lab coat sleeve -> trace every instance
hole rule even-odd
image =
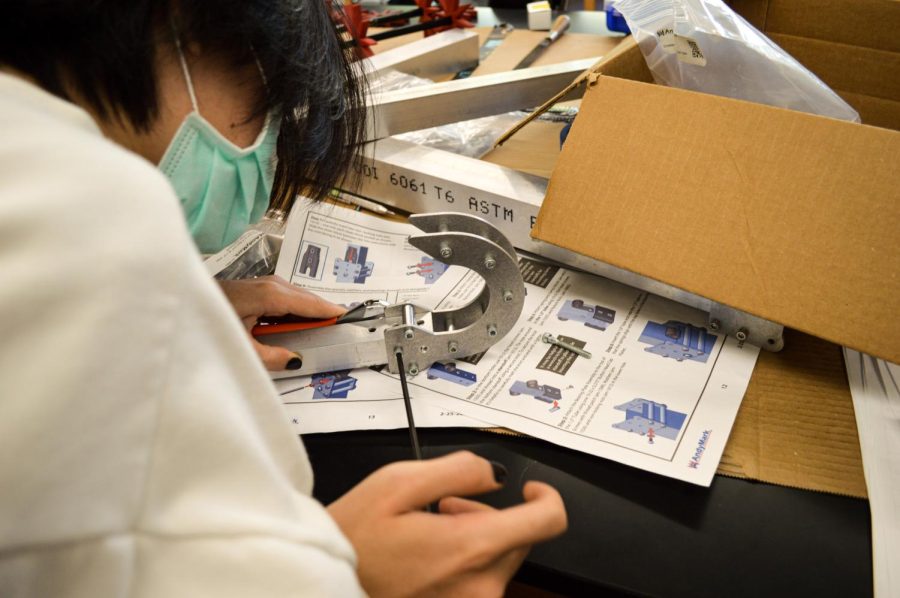
[[[359,596],[353,549],[322,506],[311,497],[312,475],[302,443],[293,433],[272,386],[235,314],[214,282],[207,278],[168,183],[152,166],[104,139],[86,114],[28,84],[0,73],[0,250],[0,512],[0,595],[5,597],[84,596]]]

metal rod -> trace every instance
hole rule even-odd
[[[409,392],[406,378],[406,374],[401,353],[397,351],[396,356],[401,386],[407,418],[410,438],[414,455],[417,460],[422,460],[422,455],[416,430]]]
[[[439,27],[452,25],[453,21],[451,17],[445,17],[430,21],[420,22],[416,24],[408,25],[395,28],[367,36],[370,40],[381,41],[408,34]]]
[[[414,326],[417,324],[417,320],[415,311],[415,307],[411,304],[404,304],[402,307],[402,321],[403,325],[410,326]]]

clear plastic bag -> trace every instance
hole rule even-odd
[[[742,18],[720,0],[617,0],[615,6],[625,17],[657,83],[680,88],[755,102],[860,123],[859,114],[812,73]]]
[[[416,87],[433,83],[433,81],[405,73],[392,69],[388,69],[371,78],[368,83],[370,93],[375,94]]]
[[[474,158],[480,158],[492,149],[497,139],[525,115],[521,112],[510,113],[469,120],[397,135],[393,138]]]
[[[235,241],[214,255],[207,257],[205,264],[210,275],[219,280],[235,280],[265,276],[274,272],[283,237],[285,224],[284,213],[278,210],[270,210],[259,222],[253,225]]]

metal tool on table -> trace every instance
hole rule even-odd
[[[571,21],[567,15],[560,15],[554,22],[551,27],[549,34],[523,59],[513,69],[519,69],[526,68],[532,65],[543,52],[552,44],[561,37],[564,32],[569,28]]]
[[[494,25],[490,34],[480,48],[479,55],[479,64],[483,62],[505,39],[515,28],[507,22]],[[463,79],[471,76],[473,72],[478,65],[474,67],[459,71],[453,79]]]
[[[485,351],[512,329],[524,305],[525,289],[516,254],[510,242],[492,225],[476,216],[454,213],[431,213],[411,216],[410,222],[425,233],[410,236],[409,244],[446,264],[460,266],[473,270],[485,280],[479,296],[461,308],[442,311],[429,311],[411,303],[389,305],[373,300],[358,305],[339,318],[324,320],[284,320],[256,326],[251,333],[261,342],[285,347],[303,356],[301,369],[283,373],[283,377],[385,364],[392,373],[398,373],[401,362],[407,375],[415,375],[437,361],[460,358]]]

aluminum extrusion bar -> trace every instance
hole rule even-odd
[[[473,77],[411,88],[374,94],[369,100],[370,112],[367,140],[374,140],[406,132],[537,106],[571,83],[573,79],[597,62],[598,58],[588,58],[550,65]],[[583,92],[582,85],[560,101],[579,98]]]
[[[387,70],[394,70],[424,78],[431,78],[443,75],[449,75],[467,69],[475,68],[479,62],[479,37],[476,32],[454,29],[421,39],[375,55],[359,63],[369,77],[376,77]]]
[[[480,216],[500,229],[516,248],[536,252],[539,248],[529,235],[546,192],[547,179],[475,159],[391,138],[364,145],[359,188],[349,192],[370,198],[412,213],[425,213],[446,210]]]
[[[577,269],[596,274],[701,310],[709,314],[708,327],[772,351],[783,349],[783,326],[675,287],[550,244],[533,239],[530,235],[546,191],[547,179],[472,158],[395,139],[384,139],[365,146],[359,187],[351,192],[412,213],[447,211],[478,215],[497,227],[516,248],[536,254]]]

